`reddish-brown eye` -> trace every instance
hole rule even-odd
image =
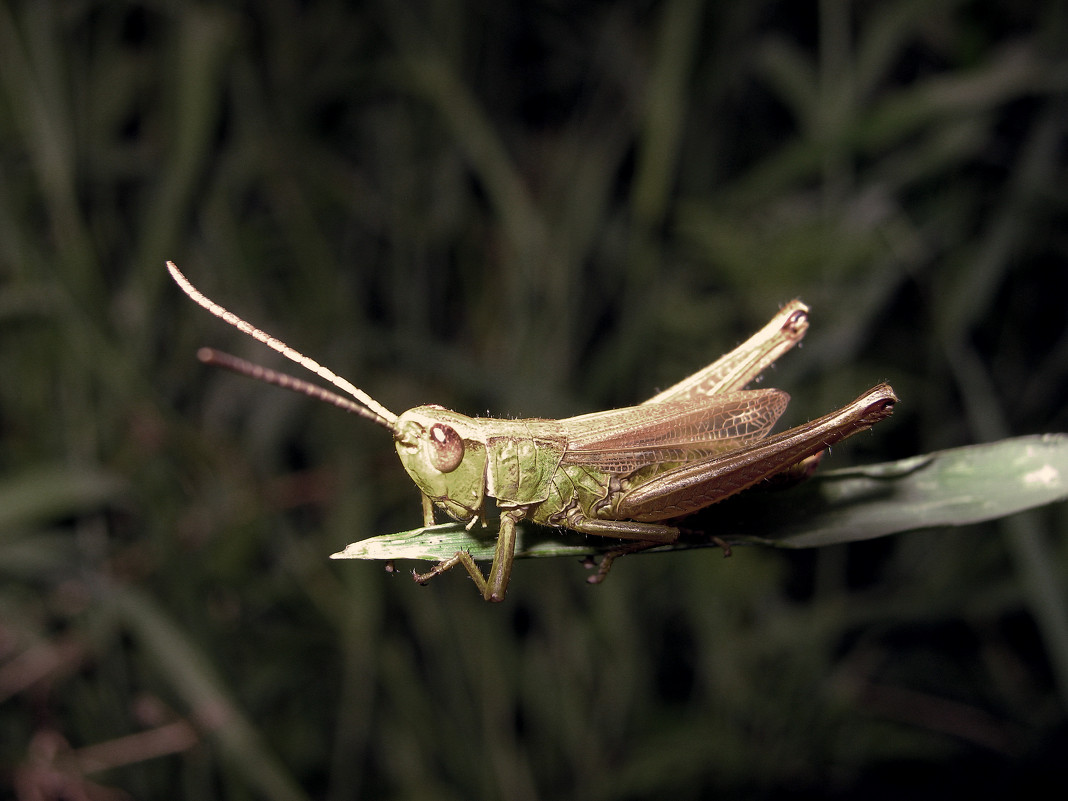
[[[443,473],[451,472],[459,466],[463,458],[464,452],[464,444],[458,433],[452,428],[446,425],[438,423],[429,428],[428,436],[428,457],[434,468]]]

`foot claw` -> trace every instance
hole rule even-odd
[[[730,557],[732,554],[731,545],[724,540],[716,536],[712,536],[711,541],[723,550],[724,559]]]

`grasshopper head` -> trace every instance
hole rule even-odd
[[[422,492],[455,519],[466,523],[480,514],[485,496],[487,455],[483,437],[475,420],[435,405],[413,408],[399,416],[396,424],[395,443],[403,467]]]

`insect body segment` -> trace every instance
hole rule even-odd
[[[203,296],[170,261],[167,266],[178,285],[203,308],[323,378],[352,398],[210,349],[201,349],[200,360],[324,400],[373,421],[392,432],[400,462],[422,494],[424,524],[433,525],[435,508],[470,526],[482,519],[487,498],[494,499],[501,515],[493,563],[486,577],[468,553],[461,552],[414,578],[421,583],[462,564],[487,600],[502,601],[509,582],[516,540],[516,524],[523,520],[632,542],[608,554],[593,581],[602,580],[615,555],[676,541],[680,530],[670,522],[783,472],[797,472],[830,445],[867,428],[890,414],[897,397],[887,384],[877,386],[840,410],[776,436],[767,436],[790,399],[778,389],[743,389],[774,361],[801,340],[808,328],[808,308],[798,300],[785,305],[761,331],[714,363],[637,406],[557,420],[472,418],[436,405],[419,406],[397,416],[354,385]]]

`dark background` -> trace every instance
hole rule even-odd
[[[892,419],[836,448],[824,467],[888,460],[945,447],[1067,428],[1068,13],[1063,2],[888,0],[884,2],[387,2],[83,2],[0,3],[0,783],[18,798],[303,798],[582,799],[944,796],[1016,793],[1068,779],[1068,640],[1064,504],[997,524],[796,553],[741,547],[726,563],[713,550],[623,559],[600,588],[567,559],[517,563],[506,604],[485,605],[460,571],[421,587],[375,563],[328,561],[345,543],[419,524],[419,500],[381,429],[321,404],[197,364],[194,350],[207,343],[277,366],[276,356],[193,306],[167,278],[162,262],[173,258],[207,294],[349,378],[396,412],[429,401],[476,414],[561,416],[638,402],[727,351],[797,295],[813,308],[810,336],[764,379],[794,396],[783,422],[791,426],[841,405],[884,378],[902,398]]]

